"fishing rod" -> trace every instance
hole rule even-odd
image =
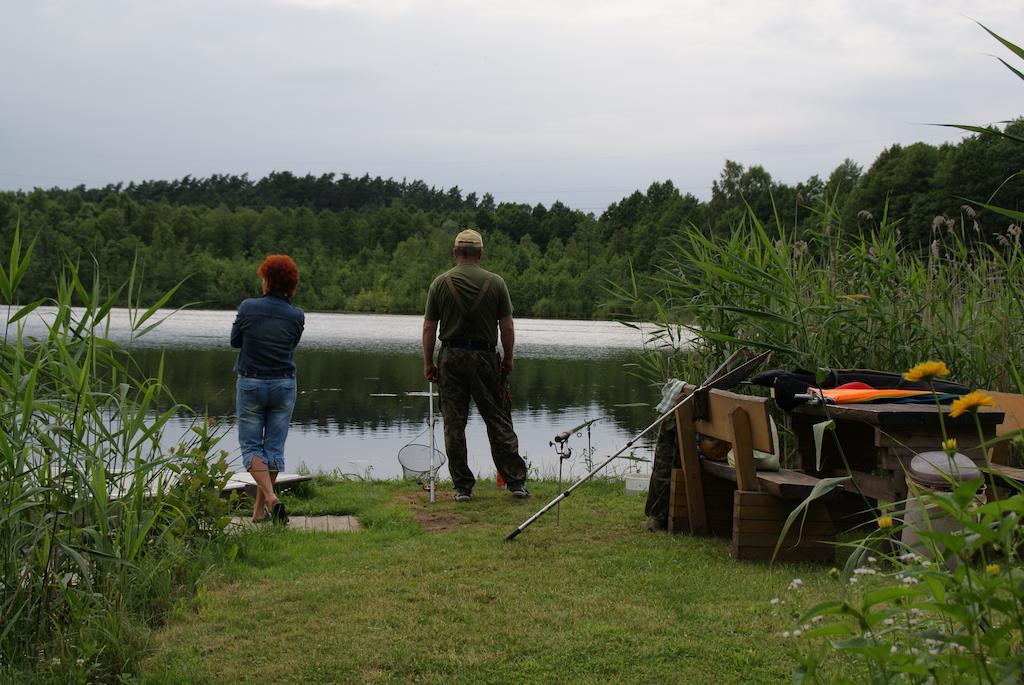
[[[436,448],[435,447],[435,421],[433,399],[433,383],[432,381],[428,383],[429,416],[430,436],[429,485],[429,503],[435,503],[435,475],[434,460]]]
[[[566,442],[571,436],[601,419],[600,418],[590,419],[585,421],[577,426],[556,435],[553,440],[549,445],[561,444]]]
[[[744,380],[770,356],[770,352],[765,352],[755,356],[746,348],[741,348],[735,352],[704,381],[699,387],[660,416],[650,425],[632,438],[625,446],[598,465],[521,524],[505,538],[506,542],[514,539],[530,525],[570,495],[573,491],[591,478],[624,452],[632,447],[639,439],[661,423],[666,418],[672,415],[681,407],[699,394],[711,389],[723,389],[732,387]],[[744,360],[731,370],[726,371],[730,365],[740,359]]]

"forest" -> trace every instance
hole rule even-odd
[[[551,206],[496,202],[492,196],[430,186],[425,182],[330,174],[298,176],[283,170],[259,179],[228,175],[110,185],[100,188],[55,188],[0,193],[0,241],[9,246],[17,225],[25,241],[35,241],[35,275],[21,284],[18,299],[30,302],[52,291],[54,275],[73,263],[86,279],[99,270],[111,284],[126,281],[133,267],[141,275],[143,299],[151,301],[180,283],[169,305],[231,310],[258,288],[254,267],[268,253],[289,253],[298,261],[302,278],[296,304],[310,311],[420,313],[429,280],[449,266],[451,237],[462,227],[477,227],[485,237],[485,266],[502,274],[510,284],[518,316],[601,319],[620,313],[647,315],[660,271],[673,268],[670,245],[692,231],[722,236],[755,217],[773,234],[791,238],[831,231],[855,240],[886,225],[905,246],[926,252],[937,231],[958,231],[968,240],[998,245],[1012,221],[981,206],[988,203],[1020,211],[1024,194],[1024,148],[1013,140],[1024,137],[1024,118],[1000,128],[1004,135],[971,135],[954,144],[891,145],[866,170],[846,159],[826,177],[815,175],[793,186],[773,179],[768,170],[727,160],[706,201],[678,190],[671,181],[656,182],[609,206],[601,215],[581,212],[556,201]],[[632,287],[639,295],[631,312],[616,312],[608,287]]]

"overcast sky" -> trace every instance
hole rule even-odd
[[[726,159],[765,166],[776,179],[792,183],[828,173],[847,156],[867,166],[885,146],[898,142],[957,140],[957,132],[926,125],[931,122],[993,123],[1024,114],[1024,84],[990,56],[1013,56],[972,22],[972,18],[1024,45],[1024,3],[1017,0],[814,0],[521,0],[517,2],[441,0],[0,0],[0,189],[18,189],[229,173],[258,177],[274,170],[382,175],[494,195],[499,201],[562,202],[594,212],[653,181],[665,180],[704,198]]]

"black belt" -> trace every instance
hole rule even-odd
[[[265,380],[285,378],[294,378],[294,372],[279,372],[275,373],[261,372],[243,372],[239,371],[238,375],[246,378],[261,379]]]
[[[442,341],[442,347],[446,347],[479,351],[494,351],[494,345],[479,341],[469,340],[452,339],[450,340]]]

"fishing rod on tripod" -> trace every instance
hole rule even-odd
[[[564,432],[557,434],[549,444],[549,446],[554,446],[559,459],[558,488],[561,491],[562,483],[562,476],[563,462],[572,457],[572,448],[566,444],[571,437],[580,433],[585,427],[587,431],[587,463],[589,464],[593,454],[593,450],[591,442],[591,425],[602,419],[600,418],[589,419],[578,425]],[[556,525],[560,524],[560,505],[556,510]]]
[[[530,525],[569,496],[572,492],[607,466],[611,462],[633,446],[637,441],[684,405],[698,397],[706,397],[706,391],[713,389],[724,389],[732,387],[744,380],[770,356],[770,351],[755,355],[745,347],[735,352],[720,366],[692,393],[673,405],[669,410],[661,415],[652,423],[628,441],[626,445],[598,465],[517,527],[505,538],[506,542],[514,539]],[[738,362],[736,366],[729,371],[729,367]]]

